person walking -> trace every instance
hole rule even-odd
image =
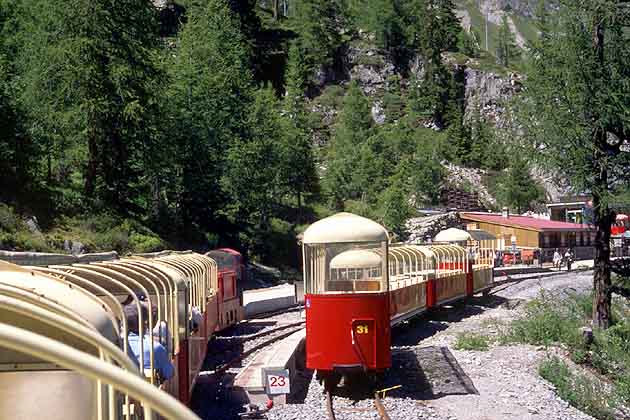
[[[571,266],[573,261],[573,257],[571,249],[567,249],[566,253],[565,253],[564,257],[566,261],[567,267],[567,271],[571,271]]]
[[[562,259],[562,257],[557,248],[555,251],[553,257],[553,265],[559,270],[560,270]]]

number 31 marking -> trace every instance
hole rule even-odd
[[[357,335],[358,334],[368,334],[369,332],[368,325],[358,325],[356,328]]]

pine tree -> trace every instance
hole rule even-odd
[[[442,53],[456,49],[460,31],[459,21],[455,14],[455,6],[450,0],[411,0],[408,5],[408,22],[407,31],[413,45],[420,53],[423,58],[424,66],[424,75],[422,80],[412,81],[412,88],[416,90],[410,94],[410,109],[417,115],[425,118],[430,117],[435,125],[441,128],[446,125],[446,114],[449,107],[449,101],[456,99],[451,96],[453,83],[451,71],[443,64]]]
[[[409,165],[408,161],[402,161],[396,173],[390,180],[390,184],[381,194],[379,200],[379,212],[382,222],[388,229],[396,234],[399,240],[405,240],[407,235],[406,226],[406,222],[413,214],[413,210],[409,203],[410,194],[409,177]]]
[[[304,59],[309,76],[307,82],[310,84],[314,83],[315,76],[320,69],[332,66],[336,51],[341,44],[341,38],[338,31],[338,19],[343,16],[342,9],[338,1],[322,0],[302,0],[295,3],[295,15],[292,20],[296,31],[299,35],[300,47],[304,54]]]
[[[343,108],[339,116],[334,135],[329,145],[328,154],[328,165],[326,169],[324,181],[335,208],[342,209],[344,200],[351,198],[357,198],[361,193],[352,189],[352,177],[357,161],[357,151],[359,147],[371,134],[372,121],[369,102],[359,87],[357,83],[353,81],[344,100]]]
[[[530,205],[536,200],[542,198],[542,193],[540,188],[534,181],[529,174],[529,169],[525,160],[519,157],[514,157],[512,161],[507,173],[499,182],[500,186],[500,195],[504,203],[515,210],[519,213],[530,209]]]
[[[506,67],[513,65],[520,60],[521,54],[520,50],[515,41],[514,35],[511,31],[508,21],[508,17],[504,14],[502,19],[502,23],[499,28],[497,39],[497,58],[500,64]]]
[[[180,176],[177,184],[181,185],[177,199],[185,225],[199,226],[205,229],[214,229],[213,224],[220,223],[223,215],[218,213],[230,200],[223,193],[220,181],[223,175],[224,159],[227,150],[244,135],[246,128],[245,120],[251,97],[251,76],[248,66],[248,55],[244,48],[238,20],[222,0],[212,0],[205,4],[189,8],[187,21],[180,34],[177,53],[169,69],[172,84],[166,98],[172,124],[169,130],[173,135],[173,140],[177,145],[177,158]]]
[[[84,164],[84,194],[123,212],[141,212],[147,188],[142,169],[147,147],[153,144],[154,93],[152,83],[157,77],[154,56],[157,46],[157,14],[152,5],[142,0],[123,0],[118,2],[75,0],[35,0],[17,3],[18,12],[19,35],[15,37],[16,70],[19,74],[19,106],[29,112],[27,130],[57,158],[67,154],[69,147],[75,150],[74,156],[86,154],[88,162],[72,162],[76,165]]]
[[[292,44],[289,51],[289,58],[287,66],[286,94],[284,106],[285,110],[283,119],[284,125],[281,148],[282,181],[290,194],[294,194],[297,202],[298,210],[298,223],[301,223],[302,215],[303,199],[305,195],[318,194],[319,188],[310,132],[309,130],[304,101],[304,92],[306,85],[305,65],[302,54],[297,44]]]
[[[24,133],[21,126],[23,119],[23,113],[17,108],[15,87],[13,59],[13,52],[10,46],[10,39],[16,35],[11,29],[14,17],[12,5],[7,2],[0,0],[0,174],[0,201],[13,201],[26,195],[37,184],[39,162],[41,151],[28,135]]]
[[[282,193],[282,178],[281,149],[282,123],[280,119],[280,107],[272,88],[264,88],[257,91],[247,117],[247,135],[231,144],[227,154],[226,169],[222,182],[233,202],[231,210],[233,222],[246,232],[247,236],[245,245],[253,252],[259,255],[264,252],[265,236],[270,230],[271,219],[274,215]]]

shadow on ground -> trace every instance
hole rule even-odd
[[[494,295],[487,295],[485,296],[474,296],[463,301],[433,309],[417,317],[413,318],[398,325],[392,329],[392,345],[396,347],[405,346],[415,346],[420,344],[424,340],[449,327],[449,324],[459,322],[474,315],[478,315],[488,310],[502,306],[513,308],[514,304],[508,299]]]

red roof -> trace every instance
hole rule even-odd
[[[500,214],[484,213],[460,213],[463,219],[505,226],[509,226],[538,231],[582,231],[591,230],[591,226],[587,225],[548,220],[535,218],[526,216],[511,215],[506,218]]]

